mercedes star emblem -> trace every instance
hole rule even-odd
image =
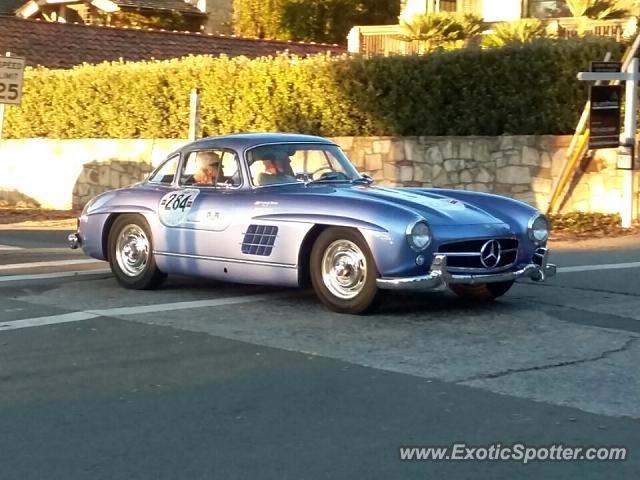
[[[485,242],[480,251],[480,259],[483,266],[487,268],[495,268],[499,263],[501,256],[501,248],[500,243],[496,240],[489,240]]]

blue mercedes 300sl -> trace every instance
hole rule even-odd
[[[88,256],[108,261],[119,284],[132,289],[151,289],[159,286],[168,274],[193,275],[234,282],[288,286],[312,285],[320,300],[331,310],[346,313],[363,313],[375,307],[381,290],[450,290],[463,297],[485,301],[505,294],[519,277],[540,281],[555,274],[556,267],[547,262],[548,221],[539,211],[524,203],[496,195],[465,191],[424,188],[386,188],[373,186],[371,178],[358,172],[335,142],[316,136],[262,133],[210,137],[189,144],[167,158],[146,180],[130,187],[104,193],[88,202],[79,220],[78,232],[68,237],[71,248],[81,247]]]

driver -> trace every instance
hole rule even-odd
[[[203,186],[211,186],[215,185],[218,178],[222,176],[221,160],[219,155],[212,151],[202,151],[197,153],[196,164],[196,170],[193,175],[193,179],[194,185]]]
[[[283,152],[275,152],[271,151],[264,154],[259,158],[262,160],[264,167],[264,172],[260,173],[257,178],[257,185],[261,186],[296,182],[297,180],[292,171],[289,157]]]

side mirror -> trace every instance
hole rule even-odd
[[[361,178],[362,182],[368,184],[366,185],[370,185],[374,182],[374,178],[370,176],[367,174],[361,174]]]

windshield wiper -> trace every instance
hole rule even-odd
[[[327,172],[319,178],[315,180],[310,180],[306,182],[307,185],[310,184],[326,182],[333,181],[350,181],[343,173],[339,172]]]

